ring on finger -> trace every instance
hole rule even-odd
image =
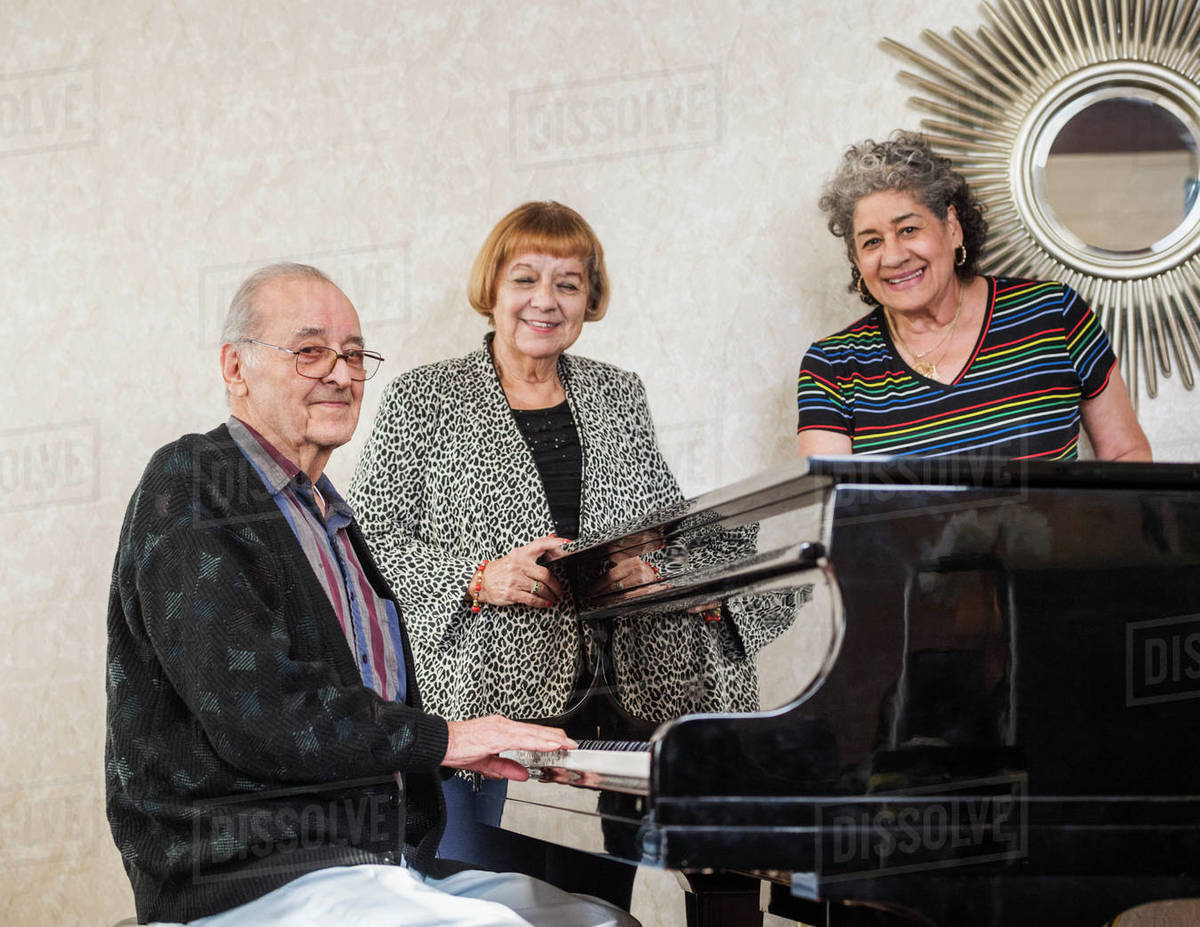
[[[616,589],[619,591],[623,591],[624,587],[622,580],[616,580]]]
[[[540,581],[536,580],[533,583],[531,590],[531,594],[537,595],[541,587]]]

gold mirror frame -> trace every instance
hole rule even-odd
[[[881,44],[886,51],[918,66],[924,73],[900,72],[900,80],[925,94],[908,100],[915,107],[938,118],[922,118],[920,127],[938,152],[952,159],[984,204],[990,230],[980,265],[990,274],[1060,280],[1074,287],[1094,307],[1117,352],[1132,395],[1157,396],[1159,375],[1170,376],[1176,365],[1186,389],[1194,388],[1193,361],[1200,366],[1200,207],[1194,203],[1174,232],[1140,251],[1114,252],[1090,246],[1064,231],[1045,201],[1041,169],[1056,131],[1091,101],[1123,95],[1152,102],[1174,114],[1200,143],[1200,0],[1000,0],[981,4],[988,21],[974,36],[955,26],[946,38],[928,29],[920,36],[946,60],[944,64],[886,37]]]

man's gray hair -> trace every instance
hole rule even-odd
[[[232,300],[223,325],[221,335],[221,343],[236,343],[259,333],[257,299],[262,287],[273,280],[291,277],[306,277],[326,282],[334,285],[332,280],[322,271],[310,265],[290,262],[280,262],[263,267],[251,274],[239,287]]]

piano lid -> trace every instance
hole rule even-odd
[[[593,670],[583,692],[613,703],[608,720],[567,715],[557,721],[589,738],[612,735],[623,728],[636,739],[644,739],[659,723],[697,711],[754,711],[787,703],[820,671],[838,637],[837,592],[825,557],[826,505],[833,482],[829,477],[809,472],[808,461],[799,461],[660,510],[610,533],[579,539],[553,565],[566,577],[590,635],[587,665]],[[614,562],[637,555],[659,572],[654,580],[639,586],[616,588],[605,577]],[[769,648],[778,654],[779,668],[768,671],[773,695],[764,703],[758,656]],[[787,656],[801,650],[813,654],[812,660],[795,660]]]
[[[1175,489],[1193,491],[1200,485],[1200,463],[1144,463],[1140,462],[1015,460],[987,457],[931,457],[858,455],[814,457],[807,460],[806,473],[813,478],[824,477],[842,485],[856,484],[1007,489],[1034,488],[1112,489],[1161,491]]]
[[[582,536],[569,545],[560,562],[566,565],[595,550],[642,552],[660,540],[682,539],[713,530],[750,524],[817,502],[836,484],[856,484],[1007,489],[1030,488],[1110,488],[1160,490],[1194,490],[1200,483],[1200,463],[1135,463],[1091,461],[1026,461],[984,457],[921,457],[857,455],[802,458],[655,511],[634,522],[601,533]]]

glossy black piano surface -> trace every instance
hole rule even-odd
[[[936,924],[1099,923],[1143,901],[1200,894],[1200,506],[1200,466],[859,458],[816,458],[698,498],[605,538],[582,539],[561,565],[577,589],[595,591],[583,618],[594,633],[577,702],[559,721],[576,737],[653,741],[650,777],[644,788],[605,789],[603,778],[559,770],[546,776],[590,787],[530,782],[511,788],[504,826],[627,861],[694,873],[710,870],[769,874],[784,886],[773,893],[782,914],[853,922],[849,900],[914,910]],[[709,665],[670,698],[647,699],[645,677],[695,666],[678,648],[677,628],[698,622],[711,627],[730,675],[753,680],[755,694],[713,683],[727,668]],[[606,559],[649,549],[662,565],[662,581],[640,591],[595,589]],[[721,621],[705,623],[698,612],[722,603]]]

